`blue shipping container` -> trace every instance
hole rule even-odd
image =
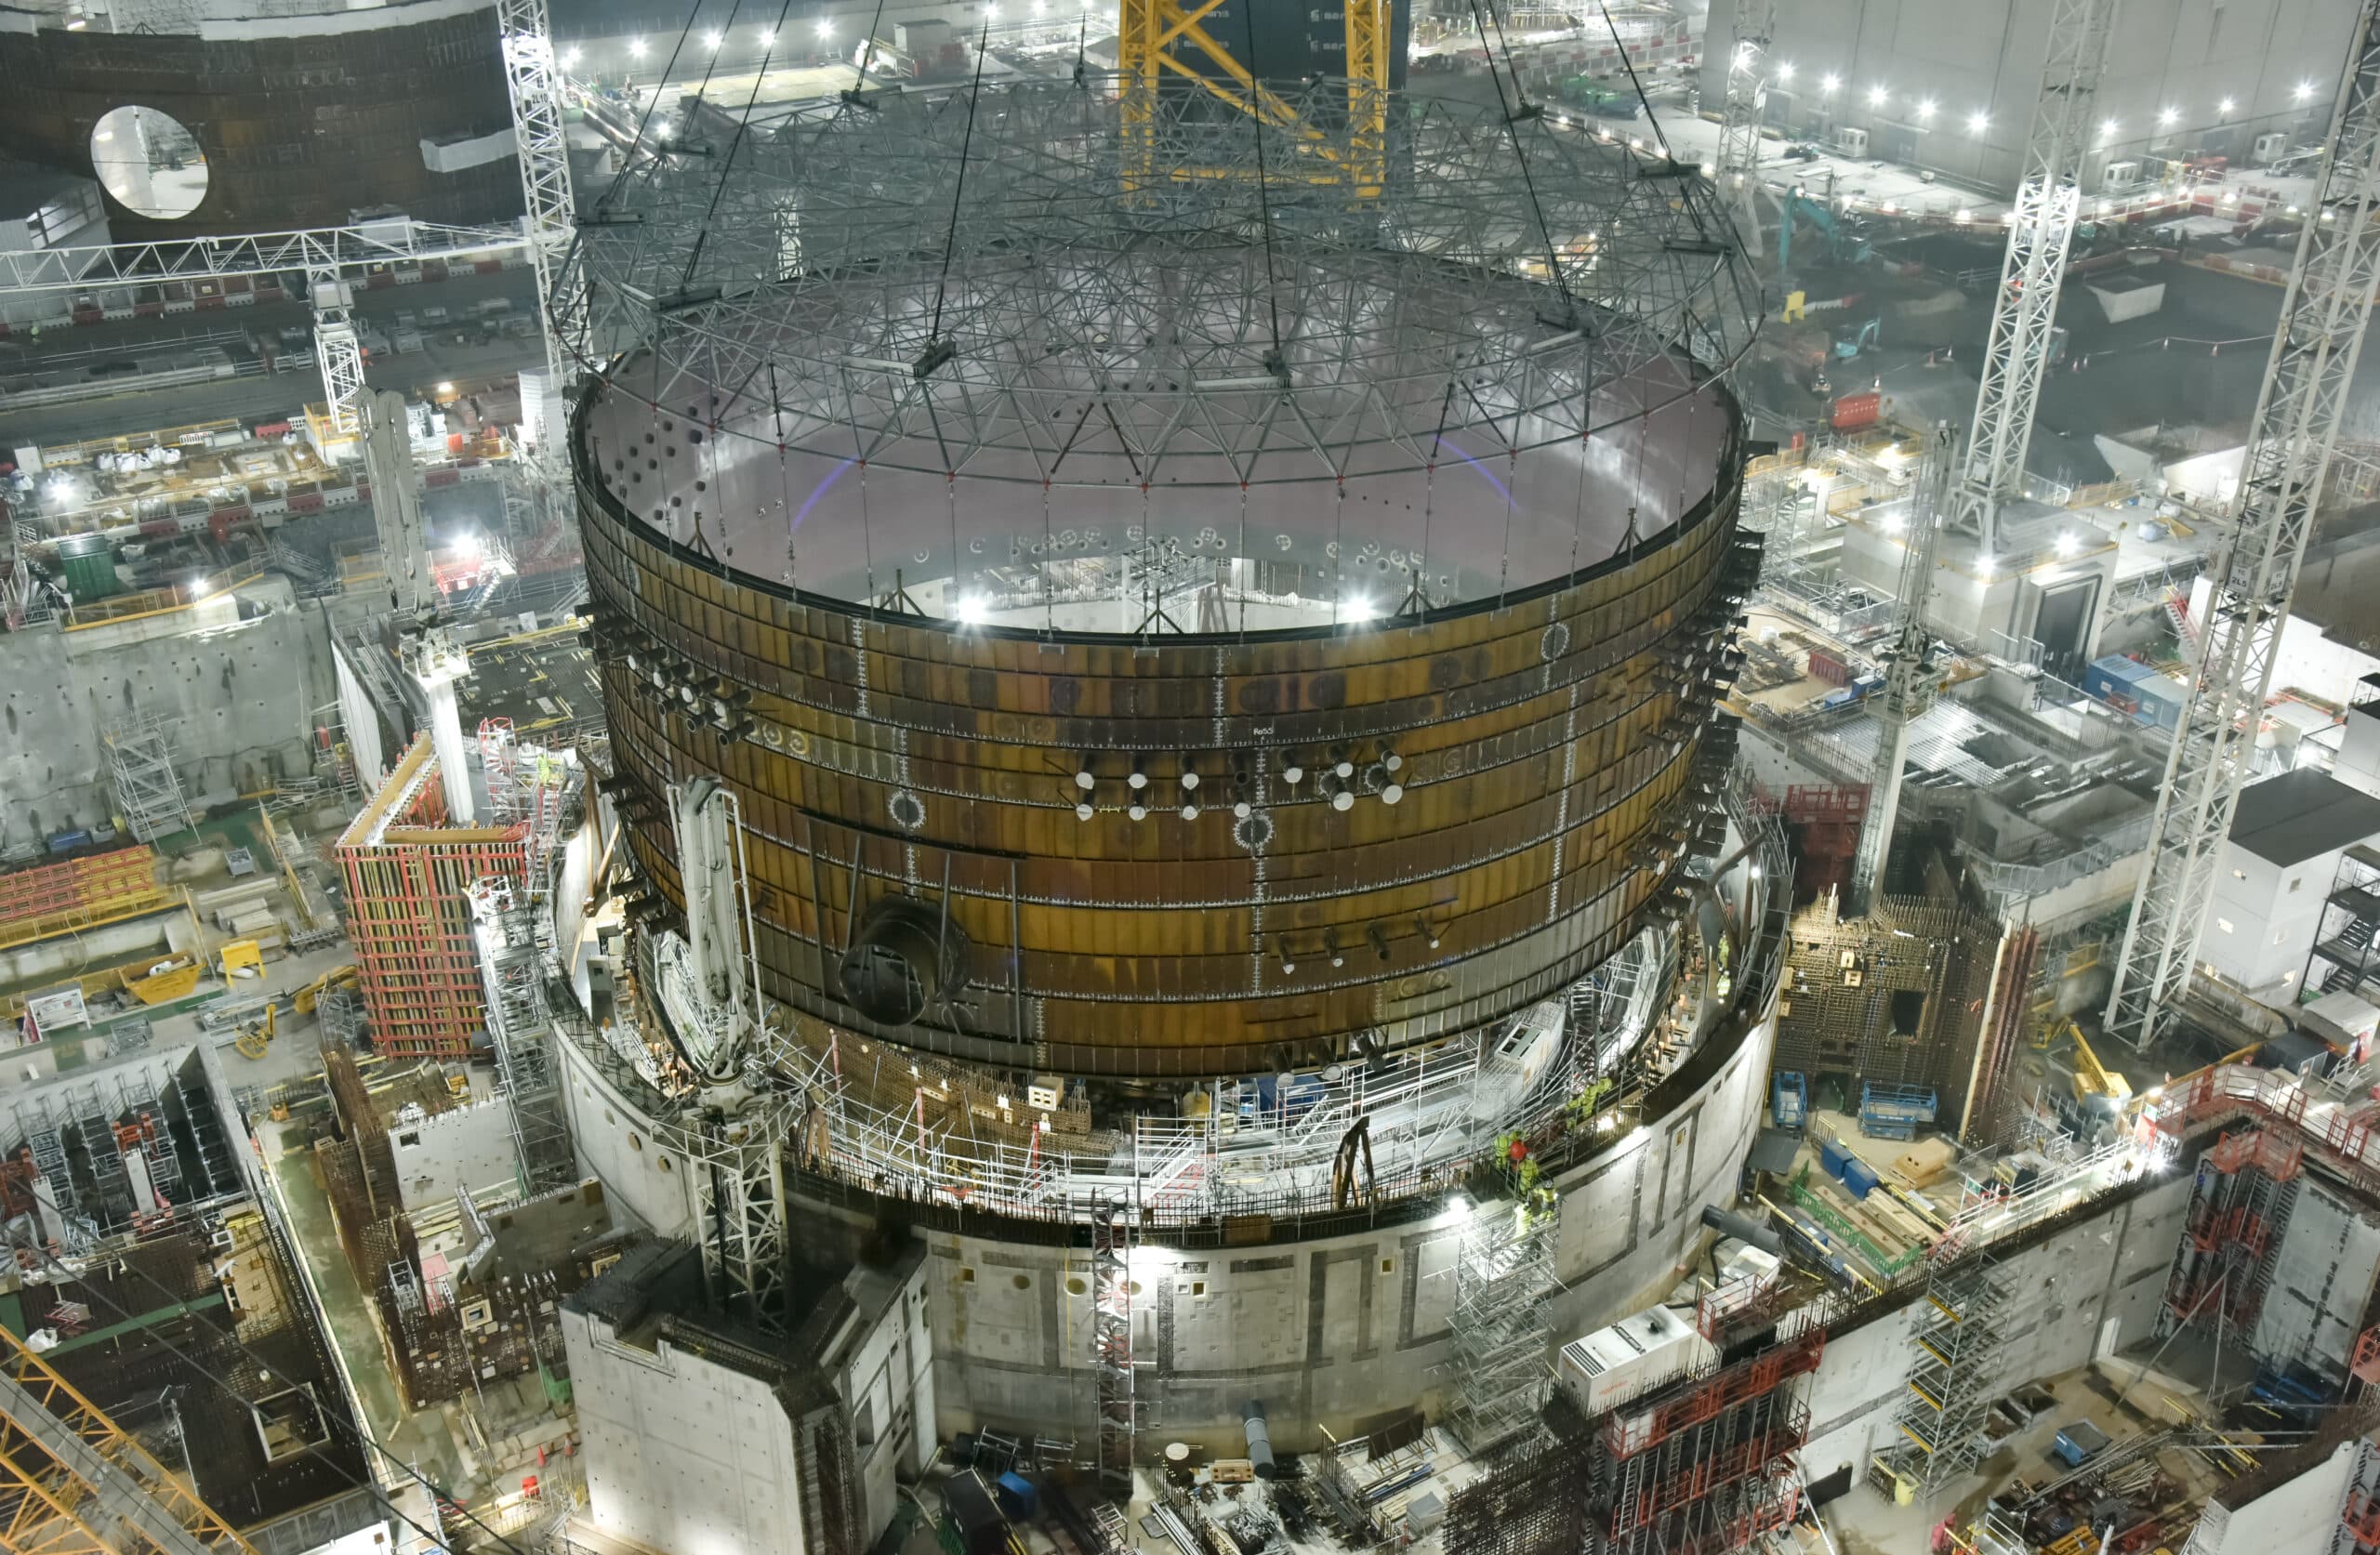
[[[2112,655],[2092,662],[2086,668],[2082,690],[2088,694],[2099,700],[2108,700],[2112,692],[2122,692],[2129,697],[2132,684],[2155,673],[2149,666],[2122,655]]]
[[[2137,717],[2140,722],[2167,730],[2177,729],[2180,715],[2188,696],[2188,689],[2178,680],[2165,675],[2149,675],[2135,682],[2130,690],[2138,702]]]

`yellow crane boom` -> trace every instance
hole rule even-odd
[[[0,1549],[15,1555],[258,1555],[254,1548],[198,1496],[79,1392],[24,1341],[0,1325]]]

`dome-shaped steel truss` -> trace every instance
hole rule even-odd
[[[1461,102],[1395,96],[1375,191],[1328,134],[1231,113],[1148,111],[1095,79],[1014,81],[787,116],[737,129],[696,113],[664,146],[711,138],[707,154],[665,153],[636,167],[582,232],[561,293],[588,366],[606,380],[598,463],[628,509],[755,573],[844,599],[892,600],[894,575],[950,579],[934,616],[966,593],[968,556],[1067,556],[1162,537],[1241,557],[1300,558],[1309,598],[1329,597],[1343,533],[1315,534],[1321,485],[1378,504],[1355,527],[1373,535],[1409,512],[1413,534],[1382,538],[1389,593],[1435,606],[1540,583],[1602,559],[1624,535],[1663,530],[1711,489],[1728,416],[1711,382],[1750,345],[1759,315],[1757,286],[1707,185],[1694,171],[1579,132]],[[1344,120],[1347,83],[1320,81],[1283,99],[1305,125]],[[1429,489],[1440,467],[1473,470],[1465,494]],[[1247,547],[1231,544],[1233,492]],[[780,563],[788,538],[810,559]]]

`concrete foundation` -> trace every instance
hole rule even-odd
[[[1134,1345],[1139,1390],[1155,1436],[1236,1452],[1246,1401],[1263,1400],[1281,1451],[1318,1446],[1324,1428],[1343,1437],[1365,1417],[1418,1403],[1435,1413],[1454,1382],[1448,1373],[1457,1230],[1428,1217],[1397,1219],[1386,1210],[1377,1230],[1237,1247],[1136,1245],[1132,1255]],[[1699,1206],[1731,1201],[1749,1143],[1759,1124],[1775,1022],[1763,1020],[1687,1097],[1561,1178],[1554,1269],[1564,1286],[1551,1305],[1557,1340],[1607,1324],[1663,1292],[1700,1244]],[[930,1229],[924,1232],[940,1437],[985,1426],[1088,1442],[1094,1432],[1089,1248]],[[559,1044],[582,1165],[639,1223],[668,1236],[691,1232],[693,1188],[685,1164],[654,1148],[646,1121],[573,1043]],[[799,1195],[787,1209],[806,1246],[855,1244],[876,1225],[860,1211]]]

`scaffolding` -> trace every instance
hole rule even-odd
[[[1971,1245],[1956,1228],[1937,1245],[1911,1342],[1913,1352],[1906,1386],[1911,1397],[1904,1401],[1895,1425],[1905,1441],[1897,1449],[1878,1456],[1875,1466],[1887,1477],[1934,1489],[1971,1469],[1986,1449],[1984,1428],[1992,1400],[2006,1296],[1987,1245]]]
[[[749,1105],[735,1111],[707,1110],[684,1137],[684,1148],[696,1179],[704,1232],[705,1268],[712,1297],[722,1310],[746,1317],[764,1332],[784,1333],[787,1324],[785,1284],[787,1253],[784,1207],[783,1155],[791,1113],[777,1094],[762,1091]]]
[[[144,717],[115,725],[105,735],[117,809],[128,831],[139,842],[149,843],[189,828],[192,820],[172,764],[172,747],[164,719]]]
[[[483,777],[489,802],[489,820],[499,824],[519,819],[516,766],[518,748],[512,718],[504,717],[483,718],[477,732]]]
[[[1126,1491],[1131,1483],[1137,1421],[1132,1348],[1130,1265],[1130,1231],[1128,1206],[1122,1201],[1103,1194],[1094,1202],[1091,1217],[1092,1345],[1097,1381],[1098,1468],[1104,1487]]]
[[[575,1180],[576,1170],[564,1108],[551,1053],[543,968],[550,952],[550,930],[540,933],[546,920],[530,907],[509,879],[493,876],[472,882],[469,894],[485,1006],[486,1023],[503,1097],[509,1104],[522,1194],[529,1198]]]
[[[1553,1215],[1531,1205],[1495,1203],[1473,1213],[1461,1231],[1454,1267],[1455,1300],[1449,1318],[1450,1364],[1456,1368],[1453,1407],[1447,1424],[1470,1455],[1481,1457],[1535,1424],[1553,1377],[1546,1363],[1554,1337],[1546,1304],[1557,1287],[1551,1249]]]
[[[2243,1342],[2254,1327],[2298,1192],[2304,1152],[2301,1144],[2262,1128],[2225,1134],[2200,1159],[2184,1232],[2177,1245],[2158,1325],[2161,1336],[2188,1328]]]
[[[1676,1383],[1604,1417],[1593,1459],[1589,1501],[1602,1555],[1698,1555],[1750,1548],[1761,1535],[1791,1523],[1799,1507],[1801,1484],[1792,1460],[1807,1438],[1809,1421],[1800,1380],[1815,1371],[1823,1350],[1823,1331],[1813,1328],[1768,1351]]]
[[[526,870],[526,826],[447,826],[438,759],[427,735],[417,737],[389,778],[341,837],[335,850],[347,883],[346,917],[375,1050],[386,1056],[467,1058],[484,1023],[479,948],[469,893],[473,883],[495,876],[519,882]]]

